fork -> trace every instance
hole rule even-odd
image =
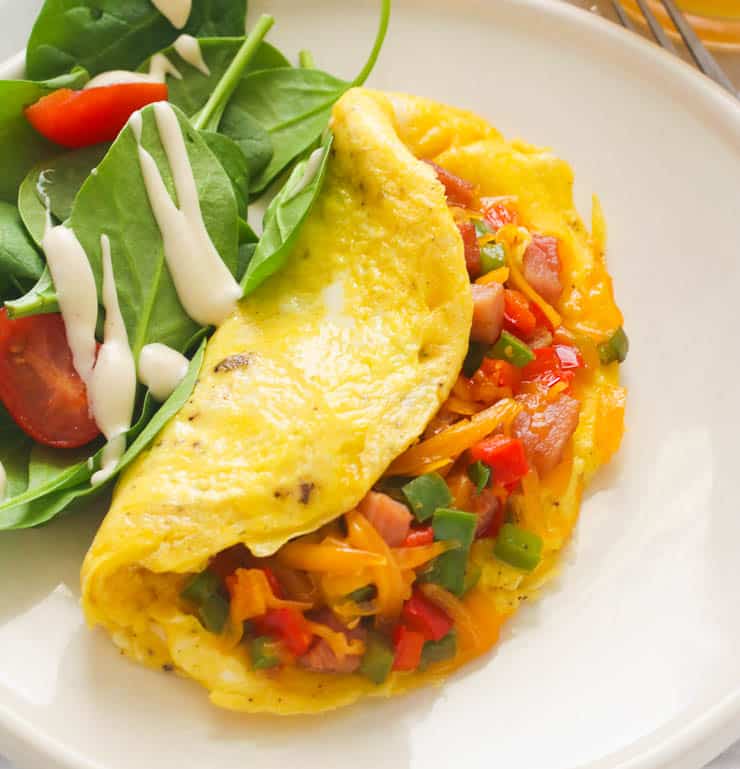
[[[660,0],[682,38],[697,67],[707,76],[730,92],[733,96],[738,97],[738,93],[732,82],[701,41],[682,12],[678,8],[673,0]],[[651,9],[646,0],[636,0],[653,36],[662,47],[673,54],[677,54],[676,48]],[[636,28],[619,0],[611,0],[612,5],[622,25],[633,32],[637,32]]]

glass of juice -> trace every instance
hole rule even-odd
[[[675,0],[677,5],[685,12],[692,25],[702,39],[712,47],[725,48],[740,48],[740,0]],[[648,0],[656,15],[661,21],[666,29],[673,33],[674,29],[665,10],[659,0]],[[637,18],[642,18],[635,0],[623,0],[625,7]]]

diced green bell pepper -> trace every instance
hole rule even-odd
[[[432,664],[453,658],[457,652],[457,639],[456,632],[453,628],[448,634],[438,641],[426,641],[423,647],[420,668],[422,670]]]
[[[471,341],[462,367],[462,371],[465,376],[471,378],[480,367],[484,359],[489,348],[487,344]]]
[[[211,632],[217,634],[222,633],[227,619],[229,615],[229,603],[227,599],[219,593],[214,593],[201,604],[199,611],[200,618],[205,628]]]
[[[607,365],[615,361],[622,363],[626,359],[629,349],[629,339],[621,326],[613,334],[607,342],[600,344],[598,348],[600,359],[602,364]]]
[[[452,501],[452,495],[444,479],[438,473],[429,473],[418,477],[403,486],[402,490],[412,512],[419,521],[424,521],[432,517],[436,510],[448,506]]]
[[[280,665],[281,661],[278,649],[278,642],[269,637],[264,636],[260,636],[249,640],[249,650],[253,668],[256,670],[273,668]]]
[[[504,330],[501,334],[498,340],[488,352],[486,357],[504,360],[517,367],[522,367],[535,359],[535,355],[530,347],[515,336]]]
[[[483,490],[489,486],[492,475],[492,467],[479,460],[469,466],[467,472],[469,478],[475,485],[479,495]]]
[[[494,546],[494,554],[498,559],[524,571],[532,571],[537,567],[541,560],[543,541],[537,534],[527,531],[514,524],[507,523],[502,526]]]
[[[464,592],[465,575],[469,551],[473,540],[478,519],[475,514],[452,509],[440,509],[435,512],[433,519],[433,528],[435,540],[442,541],[453,541],[458,543],[459,547],[444,553],[436,558],[424,576],[427,581],[438,584],[456,595],[460,595]]]
[[[477,238],[481,238],[493,234],[493,231],[486,221],[483,219],[475,219],[473,223],[475,228]]]
[[[198,605],[203,604],[209,597],[218,592],[221,587],[221,579],[217,574],[207,569],[202,572],[192,577],[187,583],[181,592],[181,597]]]
[[[481,272],[485,274],[493,270],[506,266],[506,252],[504,246],[499,243],[492,242],[484,245],[480,248]]]
[[[367,585],[353,591],[346,596],[347,599],[359,604],[360,603],[364,603],[373,599],[377,594],[377,588],[373,585]]]
[[[386,680],[392,669],[394,658],[394,653],[388,641],[381,634],[374,632],[369,632],[366,644],[366,650],[358,671],[376,684],[381,684]]]

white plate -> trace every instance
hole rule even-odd
[[[524,0],[409,0],[397,3],[389,39],[373,84],[418,93],[479,110],[508,133],[549,145],[574,164],[585,213],[591,189],[600,192],[611,225],[610,263],[634,348],[625,371],[629,386],[628,431],[620,458],[598,480],[584,504],[582,520],[557,584],[511,623],[498,650],[440,687],[390,701],[369,703],[319,718],[278,719],[232,716],[209,707],[202,689],[188,682],[144,670],[120,658],[106,637],[84,629],[78,607],[77,569],[97,519],[90,513],[59,521],[44,530],[0,536],[0,744],[23,767],[138,769],[399,767],[438,769],[455,765],[517,769],[697,769],[740,735],[740,614],[737,610],[740,527],[737,498],[739,413],[735,399],[740,373],[735,332],[740,271],[740,107],[682,63],[591,15],[551,2]],[[377,10],[377,2],[264,0],[279,20],[274,37],[292,52],[309,45],[328,68],[349,74],[368,46]],[[1,1],[3,23],[35,4]]]

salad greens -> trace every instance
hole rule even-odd
[[[32,165],[56,153],[58,149],[34,130],[26,119],[24,113],[24,108],[60,88],[81,88],[90,78],[85,70],[77,68],[69,74],[52,80],[41,82],[33,82],[25,80],[11,81],[0,81],[0,167],[3,171],[0,175],[0,200],[15,204],[18,187]]]
[[[76,65],[84,67],[93,75],[107,70],[136,68],[142,61],[157,51],[170,45],[182,32],[201,37],[241,35],[245,27],[246,2],[231,0],[193,0],[191,16],[185,30],[176,30],[149,0],[46,0],[33,28],[27,47],[26,66],[28,76],[33,79],[44,79],[64,73]]]
[[[301,50],[297,66],[264,39],[274,19],[263,16],[244,38],[245,0],[194,0],[187,28],[177,31],[148,0],[46,0],[27,45],[27,73],[36,80],[0,81],[0,161],[5,172],[0,180],[0,298],[10,319],[59,311],[54,285],[40,248],[48,222],[70,226],[87,254],[100,292],[102,277],[100,240],[103,233],[109,237],[118,299],[135,361],[143,346],[156,341],[192,355],[187,376],[161,407],[147,391],[138,393],[134,424],[127,434],[128,446],[116,469],[116,475],[145,450],[165,424],[188,400],[197,380],[210,330],[196,324],[181,307],[164,255],[163,240],[149,202],[140,167],[137,139],[128,124],[113,142],[67,151],[39,135],[25,117],[24,109],[59,88],[80,89],[94,74],[113,69],[147,70],[154,53],[165,54],[183,76],[167,78],[168,95],[184,137],[206,229],[219,255],[248,295],[283,266],[320,191],[331,154],[333,137],[327,126],[333,105],[350,86],[363,84],[378,58],[388,25],[391,0],[383,0],[379,26],[369,58],[354,81],[342,80],[317,68],[311,53]],[[101,466],[103,437],[80,449],[51,448],[36,443],[20,429],[0,402],[0,459],[6,478],[4,497],[0,493],[0,530],[40,525],[67,509],[77,499],[101,492],[90,480]],[[152,155],[170,195],[177,201],[171,172],[151,107],[142,108],[142,145]],[[181,32],[197,36],[209,75],[181,59],[172,45]],[[259,237],[247,222],[247,207],[259,197],[266,208]],[[257,225],[260,206],[249,217]]]

